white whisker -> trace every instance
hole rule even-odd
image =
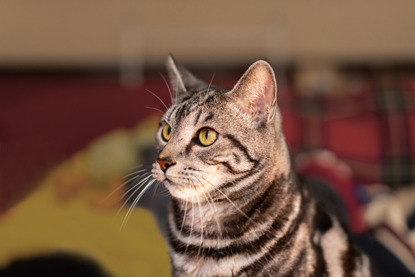
[[[153,107],[145,106],[147,107],[143,107],[145,108],[155,110],[161,113],[163,113],[165,112],[157,108]]]
[[[188,202],[187,197],[185,203],[185,208],[184,215],[182,221],[182,223],[179,233],[181,237],[181,233],[184,226],[187,212],[187,206]]]
[[[110,192],[103,200],[104,201],[108,200],[111,196],[121,189],[128,183],[140,177],[140,175],[136,176],[135,176],[128,180],[127,180]],[[141,172],[145,170],[143,169],[144,170],[139,170],[141,171],[131,173],[125,176],[124,178],[129,175],[135,174],[139,174]]]
[[[189,244],[190,244],[191,240],[192,232],[193,232],[194,218],[194,208],[193,204],[194,200],[193,197],[193,193],[192,196],[191,203],[192,207],[191,210],[192,214],[190,234],[189,233],[188,241],[186,245],[185,251],[183,252],[186,252]]]
[[[172,105],[173,103],[173,98],[174,100],[172,92],[168,83],[163,75],[163,74],[160,73],[160,75],[162,78],[168,89],[169,95],[170,95],[171,103]]]
[[[158,99],[163,105],[166,109],[167,110],[168,109],[167,105],[163,102],[159,96],[158,96],[153,92],[147,89],[145,89],[146,91],[150,93]]]
[[[123,194],[123,197],[125,197],[128,193],[134,189],[133,193],[128,197],[118,211],[118,213],[123,209],[128,202],[134,195],[144,184],[144,183],[148,181],[148,180],[151,176],[151,174],[146,177],[138,182],[138,183],[134,185]]]
[[[238,207],[236,205],[231,199],[218,188],[215,188],[213,184],[202,176],[200,177],[203,179],[207,182],[211,184],[213,188],[224,196],[230,204],[232,204],[237,211],[239,212],[251,222],[252,222],[252,221],[249,216],[248,216]]]
[[[196,192],[196,197],[198,202],[198,206],[200,219],[200,243],[198,253],[198,258],[200,255],[201,248],[203,244],[203,217],[201,211],[201,206],[199,197],[197,193]],[[193,186],[194,186],[193,180],[192,182]],[[195,188],[196,190],[196,187]]]
[[[136,187],[139,186],[144,183],[150,178],[151,178],[151,174],[148,174],[148,175],[144,177],[144,175],[140,177],[142,177],[144,178],[140,180],[130,188],[126,191],[124,192],[122,196],[124,197],[132,190]]]
[[[217,226],[221,237],[223,236],[219,221],[218,220],[216,216],[216,208],[213,207],[208,198],[210,198],[212,201],[209,191],[206,191],[208,195],[208,197],[204,191],[202,191],[203,194],[211,210]],[[195,176],[194,176],[198,181],[199,182],[201,181]]]
[[[140,170],[132,172],[128,174],[124,175],[124,178],[128,177],[132,175],[140,173],[147,170],[148,169],[140,169]]]
[[[157,180],[153,179],[147,184],[134,201],[127,212],[126,216],[125,216],[120,229],[123,229],[125,225],[130,217],[133,210],[137,204],[138,202],[151,185]]]

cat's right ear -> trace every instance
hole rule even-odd
[[[269,122],[274,118],[277,108],[277,85],[274,72],[270,64],[262,60],[259,60],[250,66],[235,86],[229,93],[233,103],[241,113],[250,117],[255,122]]]
[[[197,78],[191,73],[182,65],[176,61],[172,55],[170,54],[167,59],[166,64],[170,82],[170,84],[175,92],[177,96],[190,93],[204,89],[208,86],[205,82]]]

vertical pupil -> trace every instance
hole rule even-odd
[[[208,129],[205,133],[205,138],[208,139],[210,135],[210,131]]]

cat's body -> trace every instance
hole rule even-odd
[[[162,117],[157,138],[159,154],[152,171],[153,177],[163,183],[172,195],[168,215],[168,229],[173,276],[369,276],[369,261],[352,243],[349,235],[336,216],[325,210],[325,206],[315,198],[308,188],[297,181],[291,169],[289,155],[281,129],[281,118],[276,101],[276,81],[271,67],[262,60],[252,65],[231,91],[207,84],[197,79],[170,57],[168,63],[172,85],[178,93],[173,104]]]

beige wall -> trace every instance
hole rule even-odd
[[[242,62],[259,58],[298,60],[302,61],[311,59],[384,61],[388,60],[415,61],[415,0],[390,1],[386,0],[370,1],[256,1],[196,0],[191,1],[143,0],[69,0],[0,0],[0,64],[6,65],[33,64],[84,65],[114,64],[121,60],[144,59],[146,63],[160,64],[170,51],[182,60],[206,63],[223,63]]]

